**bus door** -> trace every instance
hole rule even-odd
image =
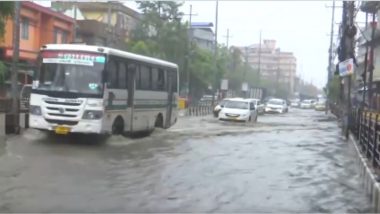
[[[172,117],[173,107],[174,91],[173,90],[176,76],[174,71],[168,70],[167,73],[167,91],[168,93],[167,106],[165,126],[167,128],[171,126],[171,121]]]

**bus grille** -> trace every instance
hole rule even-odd
[[[45,119],[47,122],[55,124],[64,125],[77,125],[78,123],[78,121],[71,121],[61,120]]]

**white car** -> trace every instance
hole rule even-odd
[[[300,105],[300,108],[303,109],[312,109],[314,106],[314,104],[312,100],[303,100]]]
[[[249,98],[250,99],[246,99],[253,102],[257,111],[259,115],[262,114],[264,114],[265,110],[265,106],[264,105],[260,100],[261,99],[257,99]]]
[[[286,101],[282,99],[270,99],[267,103],[266,107],[265,108],[265,112],[268,113],[283,113],[288,112],[288,107]]]
[[[218,115],[219,120],[230,121],[236,121],[249,122],[251,121],[256,122],[258,116],[257,111],[253,102],[245,99],[232,99],[234,100],[230,100],[225,103],[224,107],[219,113],[219,117]]]

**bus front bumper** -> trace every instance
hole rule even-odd
[[[102,120],[81,120],[79,121],[75,124],[61,124],[61,122],[58,123],[52,120],[49,122],[42,116],[30,115],[29,118],[29,127],[31,128],[43,130],[47,130],[55,132],[59,134],[61,134],[57,132],[57,128],[63,128],[69,132],[67,133],[85,133],[89,134],[92,133],[97,134],[101,134],[102,132]]]

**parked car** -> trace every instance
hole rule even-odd
[[[272,99],[268,101],[266,106],[265,109],[265,113],[283,113],[288,112],[288,107],[286,101],[282,99]]]
[[[248,98],[250,99],[246,99],[253,102],[257,111],[259,115],[264,114],[265,110],[265,105],[259,100],[261,99]]]
[[[258,115],[257,111],[253,102],[245,99],[232,99],[225,103],[224,108],[220,111],[218,116],[219,120],[230,121],[252,122],[256,122],[258,117]]]
[[[325,100],[322,100],[318,101],[315,105],[315,107],[314,107],[316,111],[324,111],[326,108],[326,102]]]
[[[300,108],[303,109],[312,109],[314,107],[314,103],[313,100],[303,100],[300,105]]]

